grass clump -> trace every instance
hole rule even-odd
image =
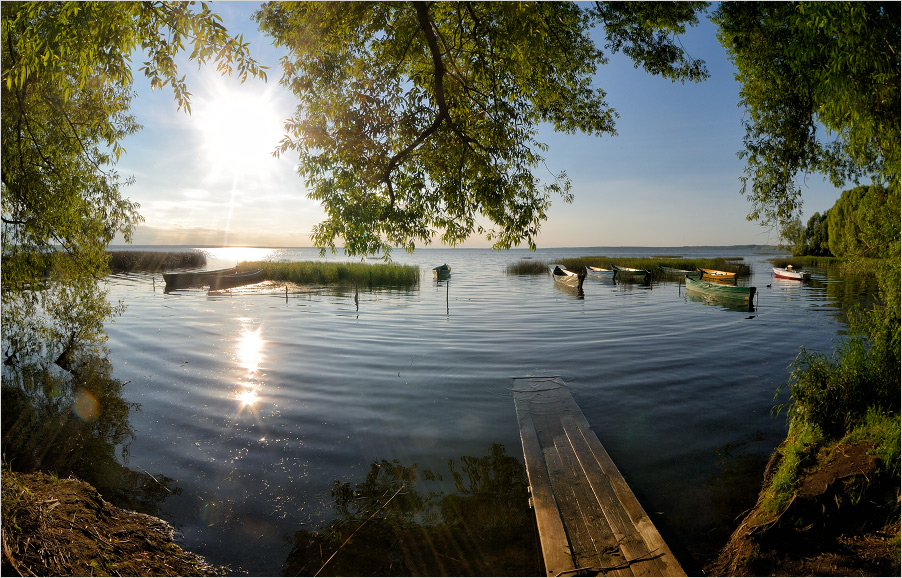
[[[139,251],[124,250],[120,251],[107,251],[110,267],[112,273],[140,272],[157,272],[172,269],[200,267],[206,265],[206,256],[198,251],[163,252],[159,251]]]
[[[512,275],[535,275],[548,274],[551,262],[543,260],[522,259],[514,263],[507,265],[505,269],[505,273]]]
[[[768,512],[777,513],[789,503],[798,485],[803,468],[817,460],[817,455],[838,444],[868,443],[880,464],[880,471],[898,476],[900,469],[900,370],[900,326],[897,317],[883,315],[882,309],[876,308],[869,313],[850,317],[850,337],[831,356],[803,349],[792,365],[790,379],[781,389],[788,387],[790,395],[788,402],[775,407],[776,413],[786,410],[790,424],[789,434],[779,450],[782,457],[780,465],[765,490],[763,505]]]
[[[413,265],[386,264],[317,262],[313,261],[291,262],[257,261],[239,263],[239,270],[244,271],[258,269],[262,269],[267,280],[295,283],[301,285],[326,285],[353,286],[373,288],[385,287],[396,288],[411,288],[418,285],[420,272],[418,267]]]

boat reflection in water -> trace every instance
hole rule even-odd
[[[456,493],[435,492],[423,488],[443,481],[442,476],[428,470],[418,471],[417,464],[406,466],[396,460],[372,462],[364,480],[353,484],[336,480],[332,490],[333,508],[336,518],[319,531],[299,530],[293,536],[293,547],[282,568],[283,575],[374,576],[405,575],[490,575],[501,566],[512,576],[544,575],[544,570],[534,513],[530,508],[525,468],[516,458],[507,455],[503,444],[492,444],[487,456],[465,456],[449,462],[450,478]]]

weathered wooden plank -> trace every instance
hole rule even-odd
[[[528,412],[517,415],[520,422],[520,432],[529,483],[540,536],[544,560],[548,576],[557,576],[562,572],[573,569],[574,565],[567,537],[545,465],[545,459],[538,438],[536,429]]]
[[[662,575],[681,576],[685,574],[617,469],[559,376],[537,378],[515,378],[512,390],[515,401],[526,463],[548,576],[558,576],[593,571],[601,575]]]
[[[610,484],[625,512],[649,549],[652,554],[663,554],[656,558],[656,562],[664,568],[661,574],[668,576],[682,576],[684,572],[675,557],[646,513],[594,432],[586,433],[589,430],[581,431],[583,442],[587,444],[597,464]],[[574,424],[565,418],[562,422],[565,429],[571,429]],[[589,427],[585,417],[581,415],[585,428]],[[575,433],[572,439],[577,439]]]
[[[635,576],[657,576],[666,575],[663,566],[658,564],[657,560],[662,554],[655,551],[646,544],[641,534],[632,522],[621,501],[611,484],[611,477],[601,469],[585,440],[586,434],[595,437],[586,424],[581,428],[573,416],[563,416],[562,425],[568,433],[568,440],[575,446],[574,454],[578,459],[588,482],[591,486],[608,522],[612,529],[615,538],[626,559],[633,561],[630,566]]]
[[[559,500],[561,511],[570,513],[565,520],[565,525],[568,531],[575,562],[577,568],[596,567],[618,568],[609,575],[618,576],[632,576],[633,574],[624,556],[592,487],[585,475],[566,435],[558,435],[555,439],[555,453],[559,463],[557,471],[562,475],[555,475],[549,462],[549,470],[556,496],[568,493],[570,500]]]

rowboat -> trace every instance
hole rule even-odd
[[[444,280],[449,278],[451,273],[451,268],[447,264],[443,264],[443,265],[433,268],[433,280]]]
[[[737,276],[735,272],[729,272],[711,269],[700,268],[699,270],[702,272],[704,277],[709,277],[717,279],[733,279]]]
[[[607,269],[591,266],[586,266],[586,271],[587,275],[600,278],[613,279],[615,272],[613,269]]]
[[[585,278],[585,274],[580,275],[559,265],[550,265],[549,269],[552,276],[557,283],[571,287],[581,287],[582,283]]]
[[[793,270],[792,265],[789,265],[785,268],[773,267],[774,276],[780,278],[798,280],[810,280],[810,273],[806,271]]]
[[[233,274],[237,273],[237,266],[231,268],[203,271],[194,271],[163,273],[163,277],[165,284],[165,291],[169,291],[209,284],[211,280],[220,276]]]
[[[248,272],[217,276],[210,279],[209,286],[209,291],[215,291],[222,290],[261,282],[265,280],[263,269],[256,269],[258,270]]]
[[[698,275],[698,271],[694,271],[678,269],[664,266],[659,266],[660,271],[667,275],[679,277],[683,277],[689,275]]]
[[[747,304],[750,310],[753,305],[753,299],[756,292],[756,287],[725,285],[699,280],[686,276],[686,288],[687,292],[693,292],[702,295],[707,299],[713,299],[732,303],[741,302]]]
[[[627,267],[619,267],[615,265],[611,265],[612,269],[615,271],[615,275],[622,277],[625,276],[647,276],[649,273],[649,271],[645,269],[639,269]]]

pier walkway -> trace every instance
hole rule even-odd
[[[547,576],[686,576],[681,567],[605,450],[562,380],[558,377],[514,378],[512,387],[534,510],[536,514]]]

